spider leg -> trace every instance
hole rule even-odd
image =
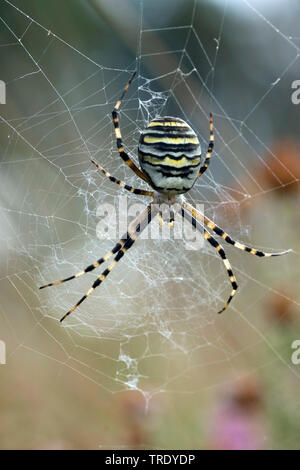
[[[209,165],[214,145],[214,141],[213,124],[213,120],[212,115],[210,112],[209,122],[210,138],[205,160],[203,165],[200,167],[199,171],[198,178],[206,171]]]
[[[241,250],[260,257],[269,257],[280,256],[288,253],[292,251],[291,249],[280,252],[270,253],[261,251],[251,247],[245,245],[239,242],[234,240],[222,229],[209,219],[202,214],[189,204],[183,201],[182,206],[189,212],[197,219],[202,221],[209,229],[213,230],[216,234],[224,239],[228,243]]]
[[[99,259],[94,263],[90,265],[83,270],[67,278],[50,283],[39,287],[39,289],[43,289],[49,287],[61,284],[79,277],[85,274],[94,270],[95,269],[110,258],[113,254],[117,253],[125,244],[128,236],[128,231],[127,234],[117,243],[113,249],[104,256]]]
[[[112,112],[112,116],[117,144],[118,151],[120,156],[125,163],[142,179],[147,182],[147,179],[143,172],[138,168],[129,156],[124,150],[124,147],[121,134],[119,123],[119,109],[123,99],[128,89],[136,74],[136,70],[129,80],[125,87],[120,99],[117,102]]]
[[[204,236],[207,241],[215,248],[216,248],[225,266],[229,278],[232,286],[232,290],[228,299],[224,307],[218,312],[219,314],[226,310],[235,294],[236,294],[238,287],[235,276],[234,275],[229,261],[222,246],[217,242],[218,241],[204,229]]]
[[[47,287],[55,286],[74,279],[79,277],[87,273],[92,271],[97,268],[103,263],[105,262],[115,254],[119,252],[124,246],[130,238],[136,231],[139,224],[142,223],[145,218],[145,213],[142,213],[131,225],[126,233],[121,238],[117,243],[112,250],[92,264],[88,266],[83,270],[71,276],[64,279],[53,282],[39,287],[39,289],[43,289]]]
[[[232,290],[228,299],[224,307],[218,312],[219,314],[226,310],[237,291],[238,287],[236,279],[234,275],[229,261],[227,257],[223,248],[211,234],[204,229],[204,237],[210,244],[212,246],[216,249],[224,264],[230,281],[232,286]],[[189,220],[196,229],[200,230],[202,228],[197,220],[194,216],[189,214],[183,207],[181,210],[181,214],[183,218]]]
[[[60,323],[77,308],[98,286],[104,281],[111,271],[116,265],[121,258],[123,257],[127,250],[129,250],[137,239],[139,235],[146,227],[150,223],[156,212],[153,205],[149,204],[148,206],[138,219],[137,223],[135,225],[134,230],[132,230],[127,240],[122,247],[117,253],[114,259],[110,264],[101,274],[96,280],[91,287],[81,299],[61,318]]]
[[[140,189],[133,188],[133,187],[128,185],[122,181],[113,176],[97,163],[95,161],[91,160],[92,163],[96,166],[98,170],[104,174],[109,180],[130,192],[135,194],[153,197],[154,196],[154,192]]]

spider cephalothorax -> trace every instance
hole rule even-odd
[[[119,110],[122,100],[134,77],[135,72],[128,82],[120,99],[116,104],[112,114],[118,150],[120,156],[127,165],[143,180],[149,184],[155,191],[134,188],[112,176],[96,162],[92,162],[109,180],[132,193],[150,197],[152,201],[147,207],[129,227],[127,231],[111,251],[80,272],[65,279],[42,286],[41,289],[47,287],[60,284],[83,275],[94,270],[114,255],[114,259],[95,281],[92,286],[82,298],[62,317],[61,322],[82,303],[104,280],[117,263],[134,243],[140,234],[157,214],[162,221],[162,212],[159,208],[160,204],[164,203],[172,207],[171,211],[176,210],[196,228],[202,230],[204,238],[216,249],[224,264],[232,287],[230,295],[225,305],[219,312],[223,312],[228,306],[237,290],[238,286],[229,261],[222,247],[217,241],[204,227],[208,228],[234,247],[260,257],[271,257],[285,254],[291,250],[275,253],[266,253],[247,246],[234,240],[218,226],[186,202],[182,196],[176,196],[190,190],[199,177],[205,172],[209,165],[214,143],[212,114],[209,119],[210,137],[206,157],[202,166],[200,165],[201,159],[201,151],[199,142],[195,133],[187,123],[181,119],[172,117],[163,117],[154,119],[141,134],[138,150],[141,169],[137,167],[124,149],[119,123]],[[172,213],[168,222],[173,223],[174,219]]]

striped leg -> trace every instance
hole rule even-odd
[[[206,226],[212,230],[218,235],[222,237],[226,242],[241,250],[260,257],[269,257],[280,256],[288,253],[293,250],[287,250],[280,252],[270,253],[257,250],[255,248],[249,247],[239,242],[234,240],[225,232],[213,222],[198,211],[189,204],[183,201],[182,206],[189,212],[197,219],[202,221]]]
[[[142,179],[147,182],[147,179],[143,172],[139,169],[124,150],[124,146],[123,143],[120,129],[119,124],[119,109],[123,99],[128,89],[136,74],[135,71],[126,85],[120,99],[117,102],[112,112],[112,116],[117,144],[118,151],[120,156],[127,165]]]
[[[224,307],[218,312],[219,314],[226,310],[237,291],[238,287],[236,279],[234,275],[229,261],[226,256],[225,252],[223,248],[217,241],[213,236],[204,229],[204,238],[216,249],[224,264],[229,278],[232,286],[232,290],[228,299]],[[182,212],[181,213],[184,219],[190,220],[192,224],[195,228],[202,229],[196,218],[188,213],[182,208]]]
[[[138,220],[125,243],[119,250],[116,255],[114,259],[108,267],[101,274],[95,281],[92,286],[80,300],[61,318],[60,323],[77,308],[105,279],[118,262],[131,247],[134,243],[140,234],[151,221],[156,213],[154,208],[154,211],[151,203],[139,217]],[[127,233],[129,234],[129,230]]]
[[[229,278],[232,286],[232,290],[228,299],[224,307],[218,312],[219,314],[226,310],[235,294],[237,292],[238,286],[229,261],[226,256],[225,252],[223,248],[217,241],[214,237],[212,237],[204,228],[204,236],[207,241],[215,248],[216,248],[225,266]]]
[[[102,167],[94,161],[92,160],[90,161],[96,166],[98,170],[104,174],[109,180],[130,192],[135,194],[153,197],[155,192],[139,189],[134,188],[121,181],[113,176]]]
[[[213,120],[212,115],[210,112],[209,125],[210,135],[210,139],[207,152],[206,154],[206,158],[203,165],[200,167],[198,177],[200,177],[207,169],[209,165],[214,145],[214,141],[213,124]]]
[[[137,230],[137,228],[145,219],[147,214],[144,212],[138,217],[137,217],[131,225],[125,235],[122,236],[120,240],[116,244],[111,251],[110,251],[105,255],[98,259],[95,263],[91,264],[81,271],[74,275],[66,278],[59,281],[51,282],[50,284],[46,284],[38,289],[44,289],[48,287],[56,286],[65,282],[70,281],[73,279],[76,279],[84,274],[89,273],[100,266],[100,264],[104,263],[115,254],[119,252],[130,238]]]
[[[120,240],[111,251],[83,270],[67,278],[47,284],[40,287],[38,288],[40,289],[44,289],[44,288],[53,286],[58,285],[76,278],[78,278],[86,273],[93,271],[95,269],[103,263],[107,261],[110,257],[117,253],[125,244],[127,239],[128,239],[129,234],[127,231],[127,234],[121,239]]]
[[[83,270],[71,276],[64,279],[47,284],[38,288],[43,290],[44,288],[62,284],[62,283],[78,278],[87,273],[92,271],[97,268],[106,261],[121,250],[133,234],[137,231],[137,227],[144,221],[146,217],[146,213],[144,212],[139,216],[137,217],[128,229],[128,231],[124,234],[111,251]]]

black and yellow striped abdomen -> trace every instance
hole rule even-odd
[[[141,168],[153,188],[158,192],[170,194],[180,194],[189,191],[195,182],[199,172],[201,157],[201,148],[197,136],[190,126],[184,121],[178,118],[168,117],[153,119],[141,134],[138,148],[138,152]]]

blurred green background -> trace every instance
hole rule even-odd
[[[0,105],[0,189],[1,193],[0,338],[7,347],[6,365],[0,365],[0,448],[5,449],[140,449],[208,449],[278,448],[300,449],[299,366],[292,363],[292,341],[300,339],[299,318],[299,182],[300,178],[299,107],[291,102],[292,82],[300,78],[299,60],[300,44],[299,22],[300,6],[296,0],[280,1],[122,0],[0,1],[0,32],[1,78],[6,84],[6,104]],[[95,274],[45,291],[37,291],[39,285],[74,274],[107,252],[115,242],[96,238],[97,208],[103,202],[118,204],[119,189],[97,174],[89,161],[92,156],[113,175],[135,186],[143,186],[117,156],[110,113],[132,71],[137,68],[138,74],[121,109],[121,126],[127,150],[135,155],[140,130],[156,115],[175,115],[187,120],[199,136],[204,153],[208,143],[208,113],[214,114],[216,145],[210,168],[187,197],[191,202],[204,204],[205,212],[235,238],[265,250],[294,249],[288,256],[269,260],[259,259],[225,246],[241,288],[225,315],[215,315],[229,294],[230,286],[218,256],[207,247],[199,253],[186,250],[182,241],[140,240],[102,287],[61,326],[58,320],[92,284]]]

